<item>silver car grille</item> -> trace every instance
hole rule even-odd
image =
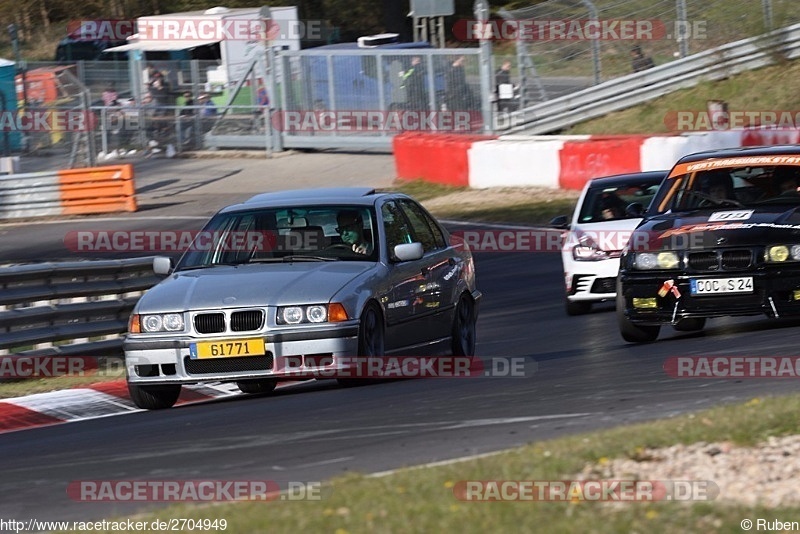
[[[248,332],[261,330],[264,324],[265,314],[263,310],[258,309],[256,310],[249,310],[235,311],[227,315],[222,312],[217,312],[199,313],[194,316],[193,322],[195,331],[200,334],[211,334],[229,332]]]

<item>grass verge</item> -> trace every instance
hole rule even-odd
[[[800,76],[800,61],[784,61],[780,64],[742,73],[720,81],[704,82],[696,86],[665,95],[645,104],[612,113],[576,125],[563,133],[574,134],[649,134],[670,132],[665,117],[674,117],[678,111],[705,112],[709,100],[721,100],[729,103],[729,111],[792,111],[797,109],[796,81]]]
[[[800,514],[800,506],[769,509],[723,502],[638,502],[612,506],[594,502],[464,502],[454,497],[453,488],[460,480],[564,480],[572,477],[588,464],[593,465],[612,458],[636,458],[642,448],[664,447],[680,443],[728,441],[740,445],[754,445],[767,439],[800,432],[800,424],[796,416],[800,406],[800,395],[786,397],[755,399],[743,404],[724,406],[673,418],[541,442],[483,458],[423,469],[407,469],[379,478],[351,474],[333,479],[322,493],[323,499],[316,501],[284,501],[223,504],[218,506],[172,506],[136,519],[149,522],[157,518],[227,519],[229,533],[294,532],[370,533],[375,532],[533,532],[543,530],[557,533],[587,532],[606,533],[629,532],[741,532],[740,523],[744,518],[790,519]]]
[[[477,189],[454,187],[417,180],[418,181],[397,181],[393,189],[410,195],[417,199],[433,214],[439,218],[454,219],[466,221],[523,224],[521,225],[547,225],[554,216],[565,214],[571,214],[577,201],[580,192],[537,187]]]

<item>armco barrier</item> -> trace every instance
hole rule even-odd
[[[119,356],[122,352],[122,338],[118,336],[125,332],[130,313],[141,294],[160,280],[152,271],[153,257],[134,259],[35,264],[3,267],[0,271],[0,355],[9,349],[21,356]],[[112,338],[98,341],[86,340],[104,336]],[[73,341],[55,346],[54,342]]]
[[[400,180],[415,180],[420,179],[430,182],[454,186],[470,186],[470,171],[468,159],[468,150],[475,142],[496,139],[496,136],[456,134],[405,133],[394,137],[393,145],[397,175]]]
[[[645,137],[635,137],[603,138],[593,138],[587,141],[569,141],[565,143],[559,154],[560,162],[560,170],[558,186],[563,189],[582,189],[585,183],[592,178],[639,171],[641,167],[641,147]]]
[[[131,164],[110,166],[16,174],[0,176],[0,219],[85,214],[107,213],[123,211],[136,211],[137,207],[135,192],[133,168]]]

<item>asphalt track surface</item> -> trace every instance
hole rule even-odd
[[[799,320],[771,321],[760,317],[711,320],[703,333],[679,333],[665,327],[657,344],[626,345],[619,336],[612,304],[599,306],[589,315],[568,318],[564,312],[560,260],[557,253],[484,253],[476,253],[478,284],[484,294],[478,326],[478,355],[491,367],[493,359],[524,358],[528,376],[401,380],[344,389],[329,381],[302,384],[267,396],[243,396],[154,412],[142,412],[9,433],[0,435],[0,518],[83,521],[130,514],[164,504],[76,502],[66,494],[70,482],[85,480],[271,480],[284,487],[291,482],[317,482],[345,472],[370,473],[505,449],[548,438],[678,414],[724,403],[745,401],[757,396],[796,392],[794,379],[678,379],[669,377],[662,368],[668,357],[679,356],[797,356]],[[29,252],[54,246],[33,241],[39,227],[28,226],[17,230],[27,237]]]

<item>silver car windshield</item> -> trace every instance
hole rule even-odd
[[[176,267],[177,271],[223,265],[239,265],[257,263],[305,261],[378,261],[377,235],[374,212],[371,207],[338,205],[334,206],[297,206],[240,211],[218,214],[197,234],[190,248],[186,251]]]

